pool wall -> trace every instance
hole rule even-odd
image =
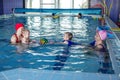
[[[114,36],[116,37],[114,38],[108,38],[106,42],[107,42],[107,46],[109,53],[112,64],[112,66],[116,75],[117,73],[119,76],[120,72],[120,61],[116,59],[120,58],[120,53],[119,55],[120,49],[119,50],[120,46],[120,45],[117,44],[120,44],[120,36],[119,38],[120,34],[120,31],[116,32],[117,31],[112,31]],[[117,28],[118,27],[110,18],[106,17],[106,21],[108,26],[110,26],[110,28]]]
[[[28,69],[22,68],[19,68],[11,70],[8,71],[0,72],[0,80],[119,80],[118,76],[117,75],[107,74],[90,73],[77,72],[65,71],[58,71],[42,70]]]
[[[36,12],[49,13],[79,13],[93,15],[101,15],[102,11],[101,8],[96,8],[82,9],[38,9],[28,8],[30,9],[26,8],[14,8],[13,13],[18,13],[31,12]]]

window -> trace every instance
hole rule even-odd
[[[26,0],[25,5],[26,8],[40,8],[40,0]]]
[[[89,3],[88,5],[89,1],[89,0],[25,0],[25,7],[28,8],[57,8],[55,7],[60,8],[71,8],[69,9],[78,8],[88,8]]]
[[[88,0],[74,0],[74,8],[88,8]]]
[[[54,3],[54,0],[42,0],[43,3]]]
[[[61,0],[59,1],[60,3],[59,2],[60,7],[58,8],[72,8],[72,0]]]
[[[42,5],[42,8],[54,8],[56,6],[52,5]]]

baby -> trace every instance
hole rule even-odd
[[[30,42],[29,36],[30,34],[29,30],[25,29],[22,31],[21,43],[22,44],[20,44],[16,46],[17,50],[17,53],[21,53],[29,47],[29,45],[28,45]]]
[[[72,40],[73,36],[73,34],[69,32],[65,32],[63,39],[64,39],[63,43],[67,44]]]
[[[30,31],[26,29],[24,29],[22,33],[23,36],[21,40],[21,43],[28,44],[29,44],[30,40],[29,38],[30,34]]]
[[[73,37],[73,34],[70,32],[65,32],[63,37],[63,41],[62,42],[58,42],[56,43],[52,41],[48,43],[53,44],[67,44],[68,46],[75,45],[80,45],[71,41]]]
[[[65,32],[63,39],[63,43],[66,44],[68,44],[68,46],[75,45],[79,45],[79,44],[71,41],[73,37],[73,34],[69,32]]]
[[[80,13],[79,12],[77,17],[79,18],[82,18],[82,14]]]

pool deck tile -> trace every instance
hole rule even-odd
[[[7,80],[1,72],[0,74],[0,80]]]
[[[110,54],[112,65],[115,72],[116,73],[120,75],[120,53],[119,55],[120,51],[120,44],[119,46],[120,42],[120,31],[119,30],[117,31],[112,31],[114,36],[115,36],[115,39],[109,39],[108,42],[108,49],[110,50],[108,50]],[[108,17],[106,17],[106,21],[109,27],[112,28],[118,28],[118,26]],[[114,43],[113,44],[113,42],[114,42]]]
[[[66,71],[59,71],[45,70],[41,70],[31,69],[17,68],[19,69],[15,69],[1,72],[0,75],[0,80],[119,80],[119,79],[118,75],[112,74],[107,74],[91,73],[78,72]],[[2,75],[3,79],[1,77]]]

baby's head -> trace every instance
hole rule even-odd
[[[52,16],[55,16],[56,13],[52,13]]]
[[[30,31],[26,29],[25,28],[22,32],[22,35],[25,37],[29,37],[30,35]]]
[[[64,40],[72,40],[73,36],[74,35],[70,32],[65,32],[64,36]]]
[[[82,14],[80,13],[78,13],[78,18],[81,18],[82,16]]]

